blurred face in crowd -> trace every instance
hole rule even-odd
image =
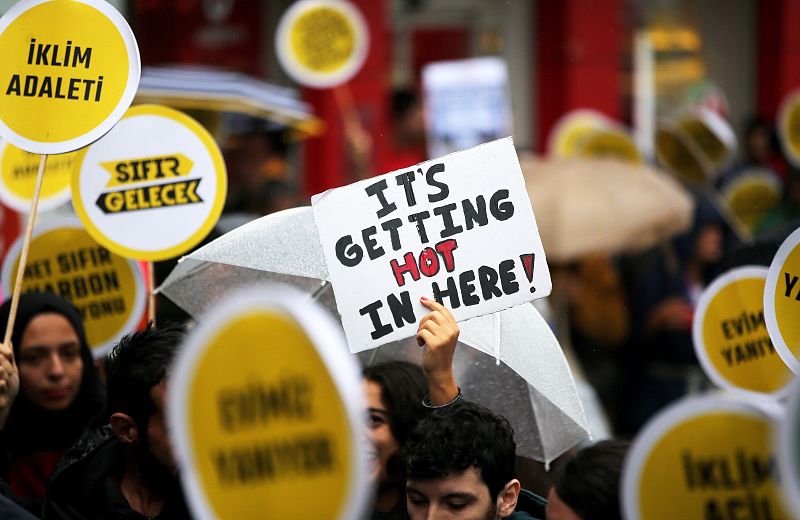
[[[703,226],[698,232],[695,244],[695,255],[697,260],[705,264],[712,264],[720,260],[723,253],[723,244],[724,238],[722,228],[717,224],[710,223]]]
[[[578,515],[565,503],[561,500],[556,491],[555,487],[551,487],[548,497],[548,503],[546,509],[546,518],[549,520],[582,520],[582,518]]]
[[[503,498],[505,494],[501,492],[500,496],[495,500],[490,495],[489,488],[482,478],[479,470],[473,466],[463,471],[449,473],[445,478],[420,480],[409,479],[406,486],[407,511],[411,520],[446,520],[450,519],[469,520],[495,520],[512,513],[516,502],[516,495],[514,495],[514,504],[509,509]]]
[[[387,468],[387,463],[390,457],[398,451],[399,446],[391,431],[389,421],[389,413],[381,398],[381,387],[378,383],[365,379],[362,384],[367,404],[367,429],[371,444],[369,455],[371,466],[371,479],[377,482],[386,482],[389,478]]]
[[[42,313],[31,320],[24,331],[21,340],[18,363],[21,392],[34,404],[46,410],[55,411],[67,409],[78,394],[83,373],[83,364],[79,337],[69,321],[62,315],[55,313]]]

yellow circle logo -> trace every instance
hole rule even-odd
[[[774,257],[769,269],[764,295],[764,308],[766,325],[777,351],[790,368],[796,373],[800,373],[800,313],[800,230],[796,230],[785,240]]]
[[[35,153],[48,154],[64,153],[85,146],[107,132],[122,115],[132,100],[138,84],[140,69],[138,50],[134,37],[124,18],[105,2],[97,0],[68,1],[64,0],[35,1],[25,0],[14,6],[0,22],[0,46],[3,50],[3,59],[0,63],[0,134],[18,147]]]
[[[31,242],[22,283],[22,292],[49,292],[65,298],[75,305],[83,319],[88,341],[96,358],[104,355],[120,337],[134,328],[141,318],[145,304],[145,293],[142,277],[137,264],[112,253],[94,241],[75,218],[59,221],[52,221],[37,228]],[[3,290],[5,294],[10,294],[15,282],[21,248],[21,240],[17,240],[11,248],[4,261],[2,270]]]
[[[0,148],[0,197],[6,205],[19,212],[29,212],[34,192],[36,177],[40,161],[40,156],[23,150],[9,143],[3,143]],[[66,203],[70,197],[70,183],[76,152],[49,156],[47,160],[40,194],[39,211],[47,211]]]
[[[777,353],[767,331],[763,307],[763,298],[767,269],[758,267],[742,267],[730,271],[717,278],[702,294],[697,306],[693,323],[693,336],[696,353],[709,378],[724,389],[736,389],[765,394],[784,394],[793,378],[793,373]]]
[[[787,157],[795,167],[800,167],[800,91],[795,91],[787,96],[783,102],[779,111],[778,122],[778,130],[783,148]]]
[[[360,477],[359,421],[357,408],[344,397],[348,393],[358,395],[357,370],[349,358],[344,366],[332,366],[330,354],[348,357],[345,346],[329,342],[342,334],[334,330],[325,344],[316,343],[322,336],[308,333],[309,320],[300,324],[294,311],[280,308],[259,292],[233,299],[218,308],[225,310],[203,321],[201,329],[194,331],[176,365],[169,389],[171,429],[178,435],[178,456],[190,476],[184,483],[196,518],[295,518],[300,503],[305,518],[354,518],[354,497],[364,496],[365,483]],[[339,369],[353,377],[351,390],[344,390],[332,371]],[[307,318],[325,312],[306,304],[297,311]],[[281,304],[297,296],[292,293]]]
[[[301,84],[319,88],[331,87],[347,81],[359,70],[365,59],[368,47],[366,25],[359,11],[351,3],[338,0],[301,0],[290,7],[280,21],[276,35],[276,47],[279,60],[286,72]]]
[[[626,520],[721,519],[741,518],[762,519],[788,519],[782,499],[774,445],[772,418],[754,405],[721,398],[707,398],[684,401],[659,414],[640,434],[628,456],[623,473],[623,504]]]
[[[663,127],[657,130],[655,140],[655,148],[658,161],[673,174],[689,182],[703,182],[706,178],[706,172],[703,165],[685,141],[684,137],[670,128]]]

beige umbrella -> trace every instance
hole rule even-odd
[[[538,228],[549,262],[566,262],[589,254],[630,252],[644,249],[687,229],[692,221],[694,203],[689,192],[670,176],[648,166],[630,164],[611,159],[544,159],[523,155],[520,160],[528,191],[535,211]]]

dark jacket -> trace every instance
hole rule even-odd
[[[527,490],[522,489],[518,498],[517,505],[514,513],[507,517],[510,520],[526,520],[531,519],[536,520],[545,518],[545,509],[547,504],[547,500]]]
[[[138,520],[148,518],[131,509],[119,488],[119,482],[124,468],[123,447],[108,425],[90,432],[81,441],[68,451],[57,467],[50,482],[41,518],[49,520],[98,520],[103,519]],[[158,520],[191,519],[181,494],[173,497],[168,497],[161,514],[154,518]]]

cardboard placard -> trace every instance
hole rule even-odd
[[[718,386],[724,389],[780,397],[787,395],[794,374],[775,350],[766,328],[763,307],[767,269],[762,267],[746,266],[728,271],[714,280],[702,293],[696,307],[693,322],[693,339],[696,354],[706,374]]]
[[[351,351],[358,352],[416,334],[419,319],[429,312],[420,302],[421,296],[434,299],[450,308],[458,321],[493,312],[548,295],[551,289],[551,281],[528,194],[511,138],[505,138],[464,151],[322,193],[312,197],[314,214],[328,270]]]
[[[0,47],[3,51],[3,59],[0,63],[0,136],[23,150],[40,154],[57,154],[72,151],[87,145],[109,131],[123,115],[132,101],[139,83],[140,63],[138,48],[132,32],[124,18],[107,2],[100,0],[23,0],[13,6],[0,21]]]
[[[777,129],[784,152],[787,158],[795,168],[800,168],[800,90],[797,90],[787,95],[782,102],[778,114]]]
[[[264,287],[233,295],[218,305],[191,332],[176,361],[168,386],[168,417],[173,444],[182,473],[182,482],[194,517],[202,520],[221,518],[290,518],[299,516],[318,519],[359,519],[371,494],[367,480],[367,450],[363,445],[363,399],[356,360],[346,352],[341,332],[329,314],[306,297],[292,291]]]
[[[779,355],[796,374],[800,373],[800,305],[800,246],[800,228],[788,236],[777,251],[769,268],[764,291],[764,311],[767,330]]]
[[[103,357],[119,339],[134,328],[142,318],[146,299],[143,277],[138,263],[118,256],[94,241],[76,218],[52,220],[35,228],[30,247],[22,284],[22,292],[49,292],[69,300],[77,309],[83,320],[88,342],[95,357]],[[2,291],[9,295],[15,282],[22,243],[20,237],[9,249],[2,266]]]
[[[116,253],[129,258],[155,261],[174,257],[188,250],[206,237],[216,223],[223,208],[227,189],[227,179],[225,165],[218,147],[207,130],[189,116],[170,108],[154,105],[140,105],[131,108],[117,126],[99,141],[78,152],[77,162],[72,181],[73,200],[77,214],[95,240]]]
[[[0,199],[6,205],[18,212],[29,212],[35,189],[36,178],[40,160],[40,156],[23,150],[7,142],[0,142]],[[58,207],[70,200],[71,194],[70,185],[76,152],[72,152],[48,157],[45,169],[39,201],[38,210],[44,212]]]
[[[286,73],[302,85],[317,88],[330,88],[346,82],[357,73],[363,64],[369,47],[367,26],[361,14],[354,5],[343,0],[301,0],[291,5],[279,22],[275,37],[275,46],[278,59]]]
[[[736,399],[720,395],[685,399],[667,408],[650,421],[638,435],[624,465],[621,489],[623,512],[625,520],[721,519],[725,520],[743,518],[765,520],[788,519],[781,495],[781,479],[777,470],[778,458],[773,442],[773,428],[781,413],[777,405],[764,400]]]
[[[437,157],[468,148],[509,135],[513,133],[513,118],[508,80],[508,72],[505,60],[497,57],[482,57],[462,60],[430,63],[422,69],[422,85],[425,101],[428,157]]]

